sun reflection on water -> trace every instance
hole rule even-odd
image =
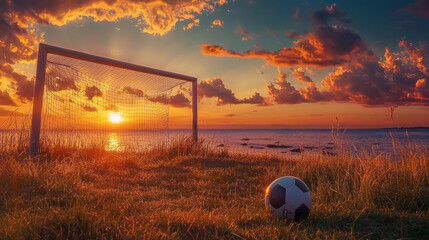
[[[107,151],[119,151],[123,150],[123,146],[121,146],[119,138],[117,133],[113,133],[113,132],[108,134],[108,140],[106,144],[105,149]]]

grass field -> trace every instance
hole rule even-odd
[[[392,161],[388,155],[373,156],[369,152],[353,157],[345,153],[337,156],[305,155],[297,159],[229,153],[225,150],[212,149],[203,143],[196,147],[188,140],[183,140],[167,148],[160,147],[145,153],[107,152],[100,148],[77,149],[52,145],[43,147],[42,156],[32,159],[26,156],[24,144],[12,145],[2,138],[2,145],[10,147],[0,149],[0,238],[10,239],[224,239],[423,239],[429,237],[429,157],[427,149],[415,147],[401,149],[401,160]],[[265,188],[275,179],[285,175],[291,175],[302,179],[309,186],[313,200],[313,207],[308,220],[301,222],[288,222],[275,219],[265,210],[264,201]]]

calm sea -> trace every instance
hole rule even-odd
[[[334,152],[334,140],[330,129],[199,129],[199,137],[214,147],[219,149],[226,148],[230,151],[234,151],[254,153],[270,153],[286,155],[299,156],[299,151],[314,152]],[[402,146],[417,145],[426,149],[429,144],[429,129],[351,129],[340,131],[337,141],[345,150],[355,152],[366,151],[376,153],[385,152],[394,154],[398,146]],[[58,139],[67,139],[67,141],[74,143],[82,143],[91,141],[103,144],[106,150],[124,150],[128,146],[136,148],[142,148],[161,142],[171,142],[189,134],[190,130],[170,130],[168,133],[168,139],[164,138],[166,132],[161,133],[156,131],[149,132],[145,131],[83,131],[65,132],[55,137]],[[5,131],[0,130],[0,132],[3,136],[17,134],[12,131]],[[6,144],[8,143],[0,140],[0,144]],[[394,143],[391,142],[393,137]]]
[[[298,149],[310,152],[333,152],[334,142],[331,129],[243,129],[205,130],[199,131],[201,137],[212,143],[216,146],[224,146],[232,150],[258,152],[268,152],[292,155],[299,155]],[[382,152],[395,153],[394,147],[402,146],[417,145],[428,148],[429,142],[429,129],[351,129],[349,130],[341,130],[338,137],[335,133],[338,143],[343,146],[343,149],[354,152],[358,152],[363,150],[376,153]],[[392,136],[394,140],[392,144]]]

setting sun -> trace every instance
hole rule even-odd
[[[109,115],[109,121],[113,123],[121,123],[123,120],[120,114],[118,113],[114,113],[110,112]]]

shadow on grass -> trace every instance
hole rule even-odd
[[[402,216],[397,213],[393,215],[378,213],[363,213],[363,214],[340,216],[331,216],[328,218],[319,218],[313,215],[306,221],[301,221],[301,227],[309,229],[314,232],[321,231],[325,233],[331,233],[336,231],[343,232],[349,232],[351,238],[368,239],[383,239],[387,238],[404,239],[426,239],[429,234],[428,219],[424,217],[412,216]]]

